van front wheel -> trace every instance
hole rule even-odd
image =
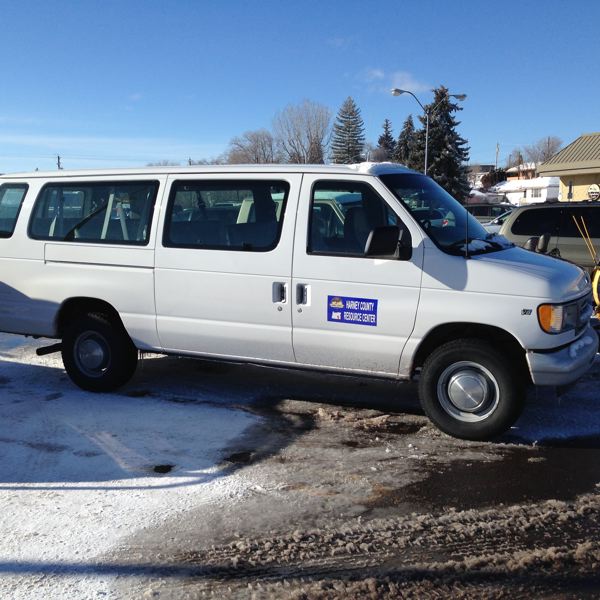
[[[455,437],[474,440],[486,440],[501,434],[515,422],[522,410],[525,393],[525,383],[518,369],[511,369],[508,359],[483,340],[467,339],[449,342],[435,350],[428,358],[423,366],[419,384],[419,394],[422,408],[433,423],[443,431]]]
[[[132,377],[137,365],[138,352],[131,340],[120,324],[115,324],[103,314],[89,313],[75,318],[64,333],[62,343],[62,357],[66,372],[75,384],[86,390],[96,392],[107,392],[112,391],[123,385]]]

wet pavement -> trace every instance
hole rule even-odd
[[[390,499],[394,497],[436,510],[452,508],[456,510],[479,509],[509,504],[540,501],[549,499],[573,500],[579,495],[592,491],[600,480],[600,450],[574,447],[563,441],[560,448],[540,448],[535,451],[520,448],[503,451],[501,461],[491,463],[487,462],[459,461],[441,466],[425,465],[429,475],[425,480],[399,489],[397,494],[391,493]]]
[[[111,558],[147,564],[159,557],[155,577],[127,583],[121,591],[155,598],[326,598],[469,597],[527,598],[600,597],[600,447],[600,417],[593,423],[594,399],[577,415],[578,386],[560,398],[552,390],[532,391],[528,410],[513,430],[494,443],[458,441],[437,431],[422,414],[417,403],[415,386],[344,376],[329,376],[252,366],[198,363],[205,390],[217,385],[225,394],[232,383],[257,392],[245,408],[264,419],[230,447],[224,460],[262,484],[240,504],[198,509],[163,524],[158,531],[139,531]],[[542,424],[554,415],[561,421],[566,413],[568,428],[558,423]],[[597,381],[598,366],[578,390]]]

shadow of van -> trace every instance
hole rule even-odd
[[[144,483],[144,487],[171,487],[200,484],[228,474],[232,469],[216,468],[222,458],[223,446],[259,419],[246,412],[234,409],[225,402],[208,406],[202,403],[166,404],[163,399],[125,397],[120,394],[90,394],[73,387],[59,366],[59,358],[50,366],[12,362],[4,358],[0,363],[0,449],[3,459],[0,463],[0,489],[23,489],[29,484],[38,491],[46,483],[50,489],[69,489],[69,483],[89,482],[91,489],[128,489],[127,481],[152,477],[158,478],[168,473],[170,479],[161,483],[159,478]],[[132,487],[139,488],[140,482],[132,482]],[[90,489],[77,484],[76,489]]]
[[[87,489],[81,483],[90,482],[92,489],[130,489],[127,480],[154,477],[149,487],[171,487],[200,484],[226,475],[278,453],[315,424],[312,414],[292,415],[278,407],[284,399],[317,401],[342,406],[366,406],[390,411],[404,408],[409,412],[419,412],[414,386],[402,386],[390,381],[185,358],[155,357],[142,360],[136,377],[117,394],[91,394],[74,387],[63,371],[59,354],[40,358],[32,355],[34,343],[18,349],[0,334],[0,346],[7,348],[0,363],[0,447],[4,460],[0,462],[0,489],[22,489],[29,484],[46,484],[52,489],[69,489],[69,482],[78,484],[72,489]],[[168,473],[169,481],[160,482],[160,477]]]
[[[386,413],[423,416],[418,397],[417,384],[368,377],[199,359],[175,358],[162,358],[152,362],[152,368],[145,367],[132,382],[133,393],[142,393],[149,390],[175,402],[187,400],[175,390],[179,384],[190,390],[200,390],[204,401],[222,402],[225,396],[235,402],[245,402],[246,409],[276,420],[284,438],[283,448],[304,430],[319,426],[312,415],[323,405],[336,409],[372,409]],[[600,448],[600,415],[597,410],[597,387],[600,376],[600,354],[590,371],[561,397],[554,388],[529,388],[523,414],[511,429],[496,440],[499,444],[510,443],[537,445]],[[291,412],[286,402],[292,400],[315,404],[314,410],[308,407],[301,411],[307,421],[294,423],[300,413]],[[278,444],[264,444],[270,455],[278,451]],[[252,453],[257,461],[265,455],[258,450]],[[455,440],[457,446],[471,443]],[[259,425],[247,429],[249,435]],[[246,447],[252,448],[250,439]],[[235,442],[245,439],[245,434]]]

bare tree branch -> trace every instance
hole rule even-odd
[[[241,136],[237,136],[231,139],[228,150],[226,154],[226,162],[230,164],[259,164],[280,162],[277,156],[276,148],[274,139],[271,133],[265,129],[259,129],[261,130],[247,131]]]
[[[276,141],[283,162],[300,164],[315,163],[324,163],[329,138],[331,115],[329,108],[309,100],[305,100],[299,105],[289,105],[277,114],[274,119],[273,124]]]
[[[546,136],[533,144],[524,147],[524,153],[527,161],[537,163],[535,164],[542,163],[548,160],[562,148],[562,140],[555,136]]]

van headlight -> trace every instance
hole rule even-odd
[[[546,333],[555,334],[559,334],[574,329],[578,326],[579,316],[579,302],[575,301],[567,304],[543,304],[538,307],[538,319],[541,327]]]

